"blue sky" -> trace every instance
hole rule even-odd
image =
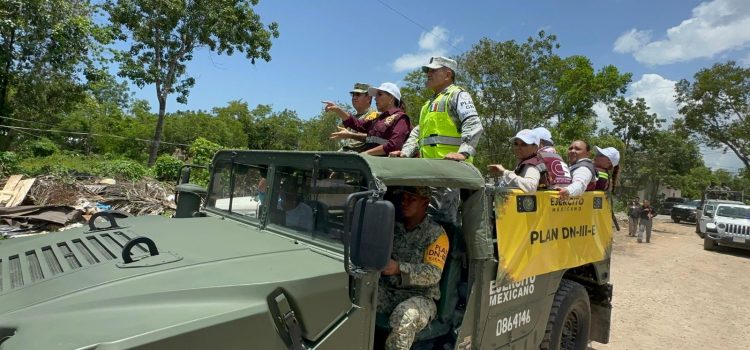
[[[655,112],[670,120],[676,114],[673,85],[682,78],[690,79],[700,69],[731,59],[747,66],[750,62],[750,0],[671,0],[649,1],[638,0],[560,1],[436,1],[428,2],[384,0],[276,1],[264,0],[256,8],[264,22],[276,21],[279,25],[280,37],[273,42],[271,62],[257,60],[254,66],[242,56],[219,56],[207,50],[197,51],[187,70],[197,80],[186,105],[177,103],[172,96],[166,110],[210,109],[234,100],[243,100],[251,105],[270,104],[277,110],[288,108],[296,111],[305,120],[320,113],[322,100],[348,101],[348,91],[354,82],[361,81],[377,84],[387,81],[400,82],[408,71],[425,63],[430,55],[458,55],[485,37],[498,41],[513,40],[522,41],[541,30],[557,35],[561,47],[557,52],[560,56],[585,55],[591,59],[597,69],[611,63],[624,72],[633,72],[633,81],[627,94],[632,97],[644,97]],[[735,156],[715,150],[704,150],[707,166],[735,171],[742,165]],[[156,112],[157,104],[153,85],[140,90],[133,86],[136,97],[148,100]],[[603,126],[607,123],[606,107],[598,106]]]

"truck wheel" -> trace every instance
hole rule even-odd
[[[550,350],[584,350],[588,347],[591,317],[589,298],[585,288],[578,283],[563,278],[555,295],[544,337],[539,349]]]
[[[676,223],[679,223],[680,221],[681,220],[677,217],[676,216],[672,216],[672,220]]]
[[[715,249],[716,244],[714,240],[713,240],[708,237],[704,237],[704,250],[710,251]]]

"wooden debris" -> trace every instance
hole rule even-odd
[[[0,194],[0,204],[5,203],[4,207],[14,207],[21,204],[34,183],[36,179],[34,178],[22,180],[22,175],[14,175],[9,178]]]

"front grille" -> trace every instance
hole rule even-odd
[[[734,234],[739,235],[746,235],[750,236],[750,226],[741,225],[735,224],[727,224],[725,230],[726,233]]]
[[[117,258],[122,248],[134,235],[119,231],[97,234],[61,242],[8,256],[0,256],[0,293],[22,287],[28,284],[38,282],[50,277]],[[138,250],[145,252],[144,248],[138,245]]]

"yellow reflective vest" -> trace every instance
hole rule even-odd
[[[442,158],[449,153],[453,153],[458,152],[461,142],[461,134],[449,114],[449,105],[456,94],[463,90],[455,85],[450,85],[431,100],[427,101],[421,110],[419,122],[419,144],[420,156],[423,158]],[[473,162],[473,157],[469,157],[466,161]]]

